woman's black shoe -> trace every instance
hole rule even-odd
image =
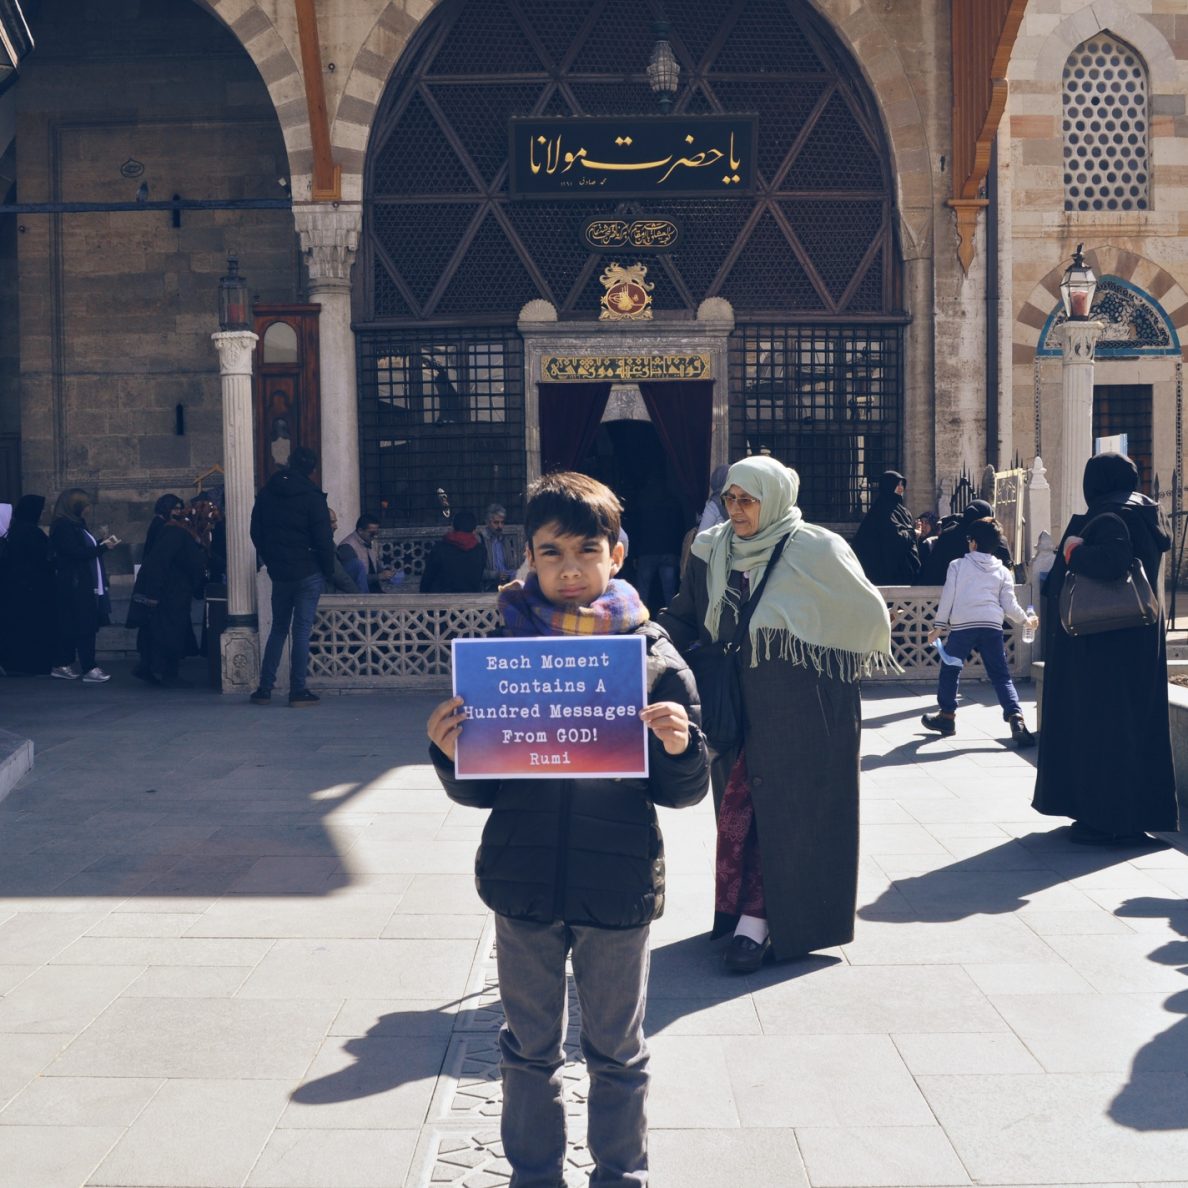
[[[161,680],[147,668],[143,666],[137,666],[132,671],[133,676],[151,685],[161,685]]]
[[[752,973],[757,971],[771,952],[770,936],[762,942],[757,942],[748,937],[735,934],[724,952],[723,959],[725,967],[732,972],[741,973]]]

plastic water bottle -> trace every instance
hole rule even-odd
[[[1029,620],[1022,626],[1021,641],[1025,644],[1030,644],[1034,642],[1036,635],[1036,631],[1031,621],[1035,616],[1034,607],[1030,605],[1025,609]]]

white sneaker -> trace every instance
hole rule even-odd
[[[79,675],[71,666],[61,666],[52,668],[50,673],[51,677],[56,679],[71,680],[78,679]]]
[[[110,680],[111,676],[99,668],[96,666],[81,676],[83,683],[103,683]]]

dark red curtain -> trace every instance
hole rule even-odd
[[[654,381],[640,383],[640,391],[655,429],[671,460],[675,477],[680,484],[682,497],[689,507],[700,510],[704,503],[709,481],[713,386],[711,381]]]
[[[557,470],[569,470],[577,467],[591,448],[608,401],[611,387],[609,382],[593,383],[542,383],[539,388],[539,414],[542,475]]]

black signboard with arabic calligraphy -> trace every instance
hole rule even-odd
[[[756,128],[755,116],[692,115],[609,118],[561,117],[517,117],[510,120],[509,187],[512,198],[558,199],[567,197],[586,198],[607,195],[619,197],[730,195],[748,193],[753,187]]]
[[[581,239],[583,246],[595,252],[613,252],[621,254],[626,251],[637,254],[666,252],[675,249],[681,238],[680,223],[668,218],[624,218],[608,217],[589,220],[582,225]]]

